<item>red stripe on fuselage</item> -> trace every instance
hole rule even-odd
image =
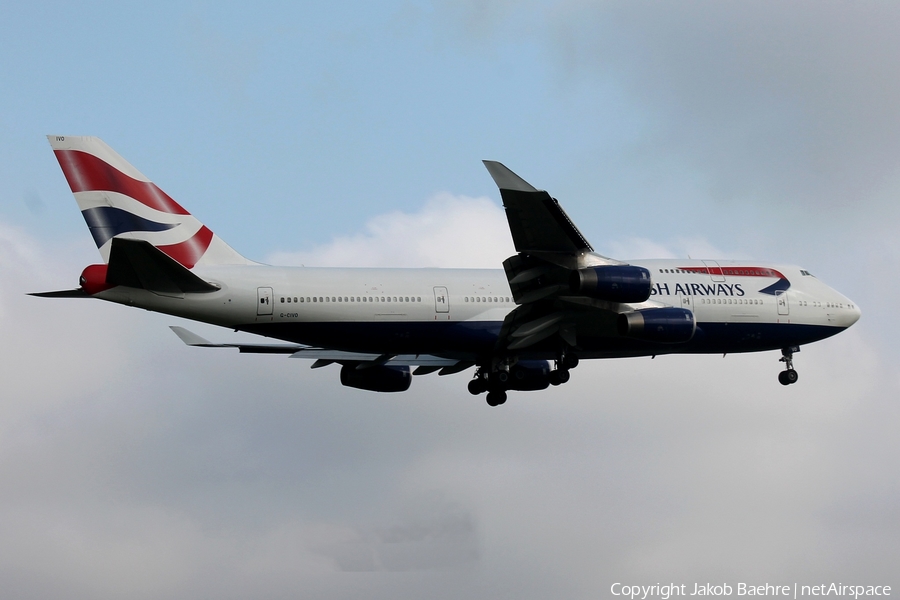
[[[165,213],[183,215],[191,214],[153,183],[136,180],[120,171],[92,154],[76,150],[54,150],[57,158],[73,193],[85,191],[107,191],[120,193],[135,199],[145,205]]]
[[[203,255],[208,248],[213,237],[213,232],[203,225],[198,232],[188,240],[177,244],[157,246],[157,248],[190,270],[195,265]]]
[[[741,277],[761,277],[785,279],[787,278],[778,271],[774,269],[762,267],[740,266],[714,267],[693,267],[678,267],[678,270],[701,274],[718,275]]]

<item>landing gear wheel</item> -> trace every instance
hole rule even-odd
[[[778,379],[781,384],[786,386],[797,382],[798,378],[798,373],[793,369],[789,369],[779,373]]]
[[[506,402],[507,398],[506,391],[501,390],[487,392],[486,400],[488,405],[493,407],[501,405]]]
[[[468,391],[473,395],[478,395],[488,390],[485,382],[480,378],[471,380],[468,384]]]
[[[786,386],[797,382],[798,378],[798,373],[793,368],[792,358],[795,352],[799,351],[799,346],[794,346],[792,347],[787,347],[782,349],[782,357],[779,361],[785,363],[786,369],[779,374],[778,379],[781,384]]]
[[[548,375],[548,381],[551,385],[556,386],[563,384],[569,381],[570,377],[570,372],[566,369],[558,369],[551,371]]]
[[[575,354],[567,353],[564,357],[562,361],[562,367],[566,370],[574,369],[578,366],[579,362],[579,358]]]

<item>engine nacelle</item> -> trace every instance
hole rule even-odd
[[[411,384],[412,377],[408,366],[375,366],[357,369],[355,364],[342,366],[340,377],[342,385],[359,389],[378,392],[402,392],[408,390]]]
[[[695,333],[696,325],[692,312],[688,310],[679,308],[656,308],[636,311],[619,315],[617,324],[620,335],[654,342],[667,343],[683,343],[689,341]]]
[[[598,299],[621,303],[637,303],[646,301],[651,295],[651,282],[650,273],[646,268],[628,265],[610,265],[580,269],[573,272],[571,277],[570,286],[573,292],[580,293]]]
[[[509,390],[522,391],[534,391],[546,389],[549,385],[549,374],[551,370],[548,361],[538,360],[521,360],[510,370],[508,380],[505,385]]]

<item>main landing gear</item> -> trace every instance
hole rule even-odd
[[[509,372],[501,370],[492,373],[488,373],[485,369],[479,368],[476,372],[475,378],[468,383],[468,391],[473,395],[478,395],[482,393],[487,392],[486,400],[488,405],[493,407],[504,404],[507,399],[507,385],[509,381]]]
[[[569,370],[578,366],[579,360],[575,354],[562,352],[556,360],[556,368],[548,374],[548,380],[551,385],[556,386],[569,382],[570,377]]]
[[[499,370],[491,372],[484,368],[479,368],[476,372],[475,378],[468,383],[468,391],[473,395],[478,395],[482,393],[487,392],[486,400],[488,405],[493,407],[504,404],[507,399],[507,389],[509,389],[510,380],[510,374],[508,370]]]
[[[793,367],[792,359],[794,352],[799,352],[799,346],[791,346],[782,349],[782,358],[780,358],[780,362],[784,362],[786,369],[778,374],[778,379],[781,384],[786,386],[796,383],[798,379],[798,373]]]
[[[492,366],[483,365],[476,370],[475,377],[468,383],[468,391],[475,396],[487,392],[486,401],[489,406],[498,406],[506,403],[508,390],[524,391],[545,389],[550,385],[558,386],[570,380],[570,370],[578,365],[578,357],[571,353],[561,352],[555,362],[555,369],[551,370],[548,361],[505,359],[497,362]]]

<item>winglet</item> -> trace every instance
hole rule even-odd
[[[215,345],[198,335],[180,326],[170,326],[170,328],[187,346],[215,346]]]
[[[483,163],[499,188],[514,244],[518,253],[561,253],[574,254],[582,252],[592,252],[593,249],[556,200],[545,191],[537,189],[514,173],[500,162],[484,160]]]
[[[538,191],[537,189],[517,175],[500,162],[495,161],[483,160],[485,166],[494,180],[499,189],[527,192],[534,192]]]

